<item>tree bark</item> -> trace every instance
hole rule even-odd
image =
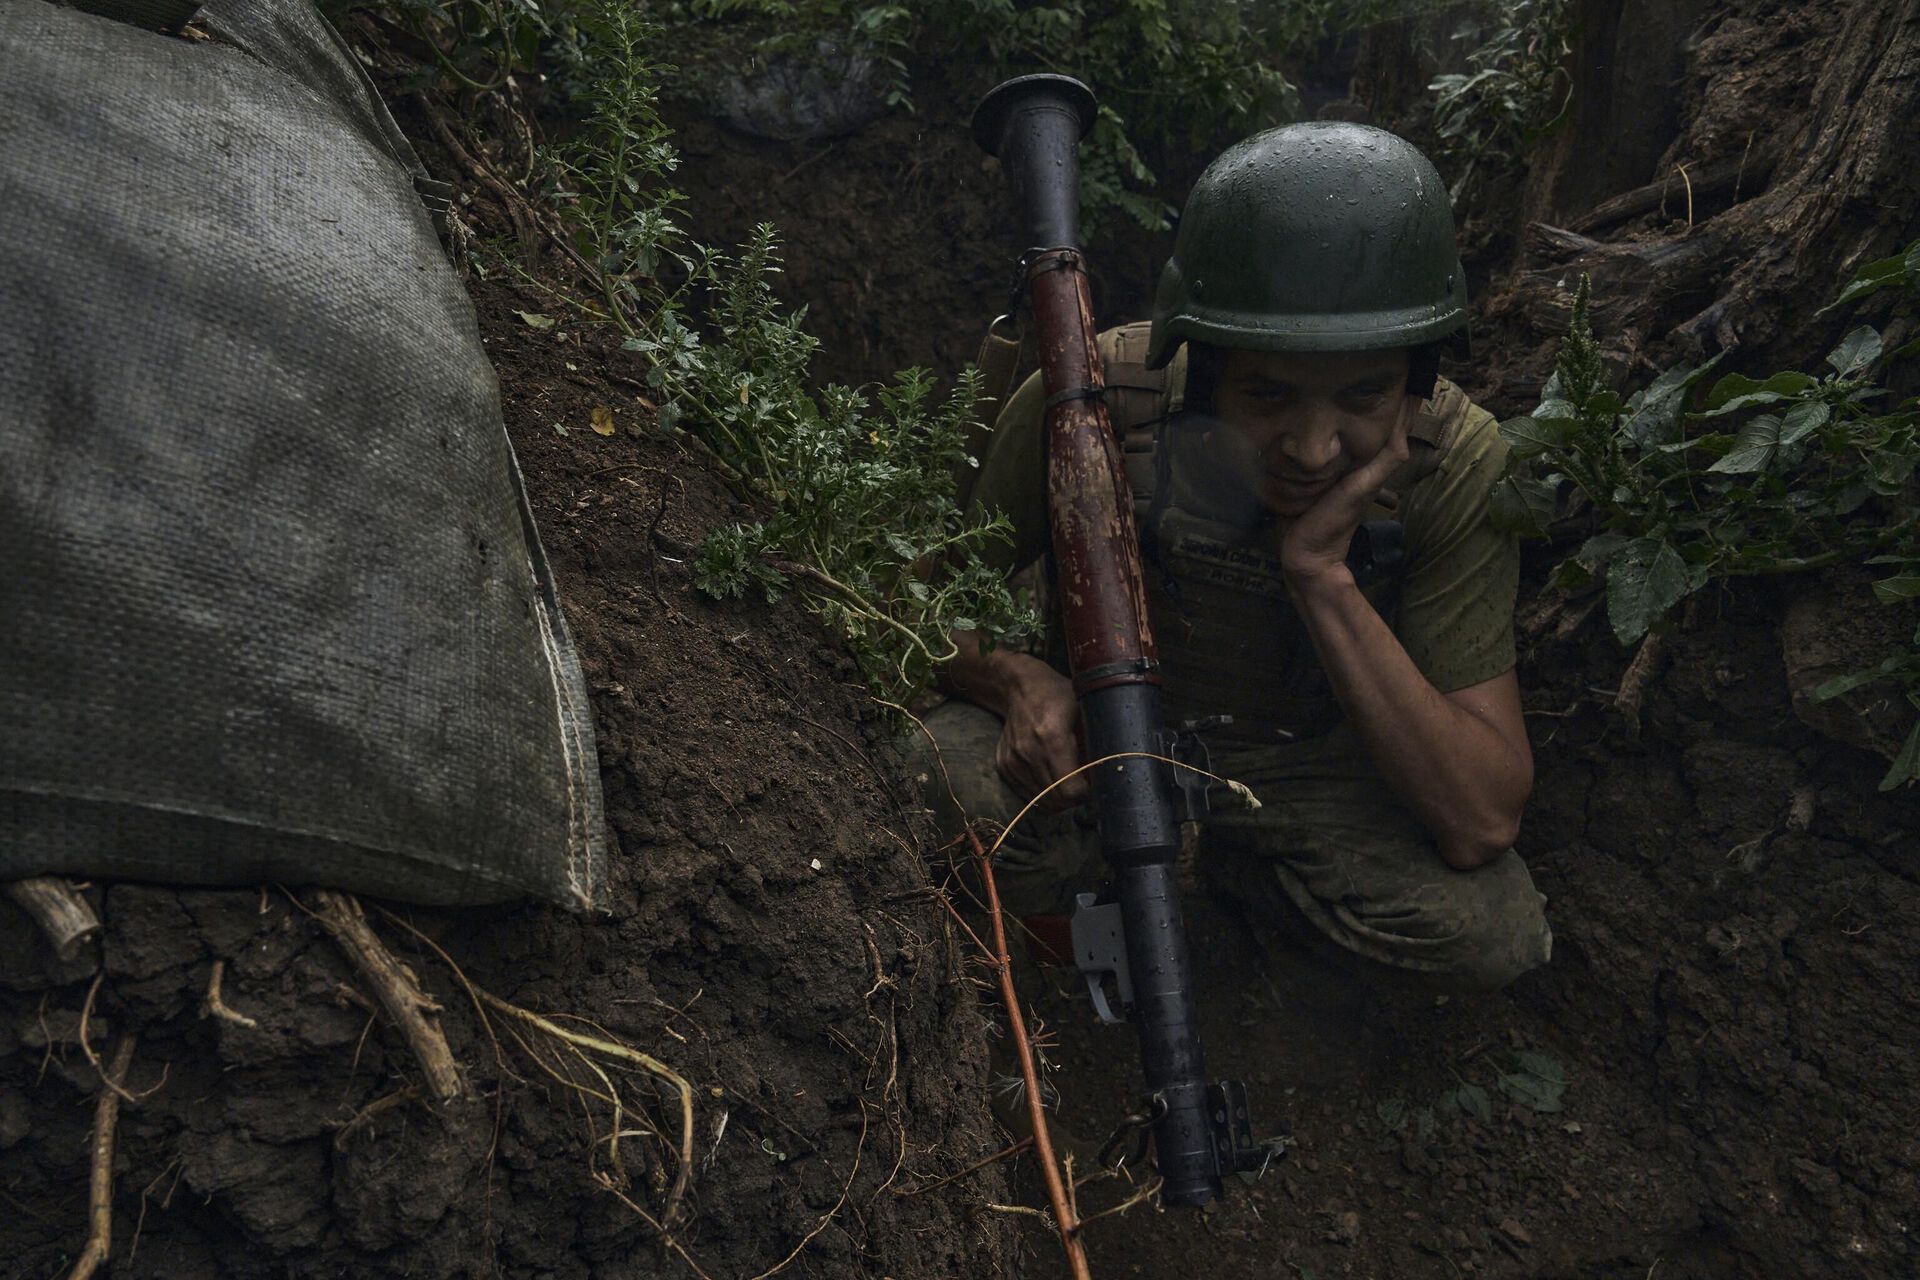
[[[1720,25],[1694,47],[1682,111],[1689,119],[1640,192],[1554,181],[1550,164],[1532,203],[1553,216],[1524,236],[1516,270],[1488,308],[1509,363],[1491,381],[1519,401],[1544,377],[1580,274],[1592,275],[1596,334],[1617,364],[1648,373],[1722,349],[1740,349],[1741,368],[1810,368],[1846,327],[1882,319],[1897,301],[1887,294],[1852,314],[1816,314],[1863,263],[1893,253],[1920,233],[1920,164],[1915,163],[1913,123],[1920,104],[1920,0],[1832,0],[1821,14],[1773,0],[1716,0],[1707,21]],[[1604,158],[1619,139],[1616,100],[1577,114],[1556,152]],[[1626,224],[1610,242],[1562,231],[1553,219],[1597,230],[1656,191],[1650,225]],[[1622,58],[1641,57],[1623,22],[1615,32],[1582,32],[1578,38],[1613,40]],[[1633,0],[1590,0],[1586,12]]]

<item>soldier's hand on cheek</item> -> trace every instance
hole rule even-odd
[[[1001,776],[1025,796],[1033,797],[1057,779],[1066,776],[1082,763],[1078,732],[1078,707],[1069,678],[1044,665],[1036,667],[1013,688],[1006,704],[1006,713],[995,762]],[[1053,790],[1039,803],[1042,808],[1062,810],[1082,802],[1089,796],[1089,785],[1083,773]]]
[[[1284,573],[1291,584],[1304,585],[1319,579],[1331,571],[1343,571],[1353,536],[1375,498],[1392,474],[1409,457],[1408,433],[1416,400],[1406,397],[1385,444],[1373,458],[1345,475],[1291,523],[1280,523],[1279,555]]]

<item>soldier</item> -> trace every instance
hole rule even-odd
[[[1549,958],[1551,938],[1540,895],[1512,849],[1533,769],[1513,665],[1517,544],[1489,523],[1489,494],[1507,452],[1492,418],[1437,373],[1441,354],[1464,336],[1467,298],[1446,191],[1431,163],[1402,138],[1361,124],[1312,122],[1266,131],[1231,148],[1207,169],[1189,197],[1148,324],[1130,324],[1101,335],[1110,412],[1123,438],[1170,721],[1232,716],[1208,735],[1217,772],[1248,784],[1264,803],[1257,811],[1216,806],[1201,835],[1201,872],[1244,903],[1257,921],[1318,946],[1355,970],[1442,990],[1496,989]],[[1082,763],[1074,695],[1062,664],[1011,650],[984,652],[965,633],[943,680],[952,698],[928,718],[959,802],[972,816],[1006,823],[1031,796]],[[1084,777],[1054,790],[1001,847],[995,874],[1008,912],[1035,918],[1061,913],[1102,875]],[[1048,547],[1042,389],[1035,375],[1001,413],[970,504],[1012,519],[1008,572],[1039,559]]]

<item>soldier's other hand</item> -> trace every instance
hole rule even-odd
[[[1319,581],[1330,572],[1346,573],[1346,560],[1355,531],[1364,520],[1371,505],[1395,470],[1410,456],[1409,430],[1416,401],[1409,395],[1386,443],[1375,456],[1346,474],[1297,517],[1281,524],[1278,550],[1283,572],[1291,585],[1298,586]]]
[[[1000,775],[1024,797],[1035,796],[1056,780],[1065,777],[1082,763],[1078,732],[1078,707],[1069,678],[1038,662],[1026,670],[1007,698],[1003,727],[997,748],[996,765]],[[1040,801],[1039,807],[1054,810],[1068,809],[1088,799],[1089,783],[1082,773],[1057,786]]]

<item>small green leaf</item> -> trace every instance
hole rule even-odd
[[[1564,1070],[1559,1062],[1550,1056],[1535,1050],[1523,1050],[1515,1054],[1515,1062],[1522,1069],[1547,1082],[1558,1084],[1564,1087],[1566,1081]]]
[[[1762,384],[1758,380],[1736,373],[1723,376],[1708,392],[1705,403],[1706,410],[1716,410],[1733,399],[1759,391]]]
[[[1577,419],[1570,418],[1543,418],[1532,416],[1513,418],[1499,424],[1499,432],[1508,443],[1514,458],[1526,460],[1547,452],[1565,449],[1578,427]]]
[[[1893,762],[1888,772],[1880,783],[1878,789],[1882,791],[1891,791],[1920,776],[1920,723],[1916,723]]]
[[[1920,240],[1905,251],[1904,255],[1896,255],[1870,263],[1861,268],[1833,302],[1815,314],[1821,314],[1900,282],[1907,277],[1920,275]]]
[[[1702,365],[1691,368],[1679,367],[1665,371],[1650,385],[1630,399],[1628,407],[1634,411],[1625,428],[1626,435],[1643,447],[1671,442],[1676,434],[1689,390],[1717,365],[1724,356],[1723,351]]]
[[[1895,448],[1882,448],[1871,451],[1867,457],[1868,484],[1880,496],[1892,496],[1900,492],[1920,461],[1910,447],[1905,449]]]
[[[1609,621],[1619,642],[1626,645],[1638,639],[1674,605],[1688,593],[1688,567],[1676,551],[1661,540],[1640,537],[1624,545],[1609,561],[1607,579]]]
[[[1482,1086],[1471,1084],[1464,1084],[1447,1096],[1447,1101],[1464,1113],[1483,1123],[1491,1122],[1492,1116],[1491,1098]]]
[[[1501,1073],[1496,1082],[1501,1091],[1514,1101],[1539,1113],[1555,1113],[1561,1110],[1561,1100],[1565,1090],[1565,1084],[1546,1080],[1528,1071]]]
[[[1496,529],[1523,537],[1543,537],[1557,510],[1557,486],[1527,475],[1510,473],[1495,483],[1490,496],[1490,517]]]
[[[526,325],[536,330],[541,331],[552,329],[556,322],[552,317],[544,314],[520,311],[514,313],[519,316]]]
[[[1809,695],[1812,701],[1824,702],[1885,678],[1901,665],[1901,658],[1897,656],[1885,660],[1874,667],[1831,678],[1816,686]]]
[[[1881,336],[1872,326],[1861,326],[1848,334],[1826,359],[1842,378],[1851,378],[1863,372],[1881,356],[1883,347]]]
[[[1778,443],[1783,446],[1797,443],[1806,436],[1826,424],[1831,416],[1830,406],[1821,401],[1804,401],[1786,412],[1779,432]]]
[[[1782,435],[1782,418],[1777,415],[1769,414],[1758,417],[1740,428],[1728,453],[1707,468],[1711,472],[1729,474],[1749,474],[1765,471],[1774,456]]]
[[[1575,558],[1596,570],[1604,566],[1610,558],[1631,540],[1625,535],[1611,532],[1603,532],[1588,539],[1575,554]]]
[[[1737,375],[1728,375],[1718,383],[1708,397],[1708,408],[1703,417],[1714,417],[1799,396],[1817,386],[1817,380],[1806,374],[1793,371],[1782,371],[1760,382]]]
[[[1875,596],[1883,604],[1894,605],[1920,599],[1920,574],[1908,573],[1876,581],[1872,585]]]

